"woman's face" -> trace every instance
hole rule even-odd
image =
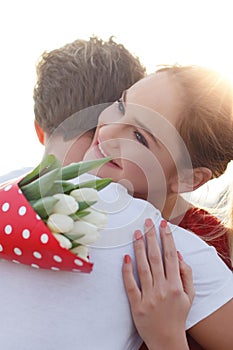
[[[91,146],[84,159],[91,159],[100,158],[108,156],[112,157],[112,161],[106,164],[99,169],[97,175],[101,177],[111,177],[113,181],[122,183],[137,197],[147,199],[151,196],[160,195],[165,199],[168,192],[172,191],[172,185],[177,174],[176,165],[180,155],[180,138],[176,128],[182,106],[181,88],[169,78],[169,76],[164,72],[154,74],[143,79],[138,82],[125,92],[123,94],[122,99],[116,102],[101,113],[98,126]]]

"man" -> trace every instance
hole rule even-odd
[[[90,144],[93,131],[97,123],[97,119],[100,111],[109,104],[120,98],[122,91],[128,88],[134,83],[145,76],[146,70],[137,57],[132,54],[121,44],[116,43],[112,37],[105,41],[93,35],[89,40],[84,40],[78,39],[60,48],[42,54],[38,61],[36,69],[37,73],[37,81],[34,88],[34,104],[35,126],[39,140],[45,147],[45,152],[54,154],[63,162],[69,163],[69,157],[75,156],[71,154],[73,147],[74,137],[82,135],[79,139],[79,155],[72,159],[72,161],[77,161],[81,160],[86,148]],[[21,175],[30,170],[27,167],[0,177],[0,183],[6,181],[11,178]],[[82,114],[79,121],[77,113],[88,107],[92,107],[88,110],[88,119]],[[69,149],[69,155],[67,155],[67,149]],[[66,153],[66,160],[63,158]]]
[[[127,298],[124,289],[121,271],[122,262],[117,249],[94,249],[91,253],[91,259],[95,264],[94,270],[90,275],[36,270],[28,266],[18,265],[5,261],[0,264],[0,273],[2,280],[0,291],[2,302],[7,308],[6,313],[6,318],[1,318],[1,324],[0,339],[4,349],[11,350],[16,348],[20,350],[39,349],[49,350],[69,348],[104,349],[114,349],[139,348],[141,341],[133,325]],[[37,82],[34,89],[35,115],[35,126],[40,142],[45,145],[45,153],[53,153],[64,163],[81,160],[86,149],[90,143],[99,113],[107,104],[113,102],[121,96],[122,91],[144,76],[146,72],[140,61],[126,50],[123,45],[116,43],[111,37],[107,42],[93,36],[89,41],[77,40],[60,48],[43,54],[37,66]],[[86,108],[87,114],[79,123],[78,112]],[[110,294],[108,288],[113,277],[112,286],[116,292]],[[112,229],[118,232],[118,223],[114,223]],[[123,191],[116,183],[115,196],[119,190]],[[115,307],[116,296],[119,300],[119,306]],[[126,240],[131,241],[131,234],[127,234]],[[78,152],[74,149],[78,138]],[[106,322],[110,323],[105,333]],[[118,195],[114,200],[118,206]],[[103,301],[105,309],[100,309]],[[128,253],[132,255],[132,246]],[[90,325],[90,330],[86,329]]]

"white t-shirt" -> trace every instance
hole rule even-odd
[[[145,219],[150,216],[154,221],[157,227],[161,220],[161,213],[148,203],[142,200],[132,198],[123,187],[117,184],[112,184],[100,192],[101,199],[97,207],[109,211],[107,226],[101,232],[101,239],[90,248],[90,257],[94,264],[93,272],[89,274],[57,271],[39,270],[5,261],[0,261],[0,298],[1,306],[0,329],[0,347],[5,350],[62,350],[66,349],[105,350],[135,350],[139,348],[142,341],[138,335],[132,321],[130,310],[122,279],[122,265],[124,253],[133,256],[132,236],[135,229],[143,229]],[[196,296],[187,321],[187,328],[189,328],[216,310],[232,298],[233,294],[233,285],[232,274],[216,253],[215,249],[210,247],[195,235],[175,226],[171,225],[178,250],[182,253],[186,262],[192,267]]]
[[[10,180],[10,179],[14,179],[20,177],[21,177],[26,174],[34,168],[31,167],[23,167],[25,168],[18,169],[10,172],[3,175],[0,175],[0,184]]]

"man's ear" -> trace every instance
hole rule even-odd
[[[212,178],[212,172],[209,168],[203,167],[197,167],[199,168],[190,169],[186,169],[182,170],[181,174],[179,174],[179,178],[177,177],[176,181],[173,182],[171,186],[172,192],[177,193],[181,193],[190,192],[195,190],[207,182]]]
[[[42,145],[44,145],[45,134],[43,130],[39,125],[36,120],[34,120],[34,124],[37,135],[39,140]]]

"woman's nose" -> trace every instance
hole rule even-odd
[[[114,104],[103,110],[99,117],[99,119],[98,124],[101,125],[106,124],[110,124],[118,122],[121,118],[123,116],[119,115],[119,114],[114,105]]]
[[[118,142],[117,140],[121,138],[122,138],[122,131],[121,133],[122,126],[118,123],[113,123],[109,124],[103,124],[99,129],[99,138],[100,142],[112,141],[111,142],[111,146],[116,147],[117,147]]]

